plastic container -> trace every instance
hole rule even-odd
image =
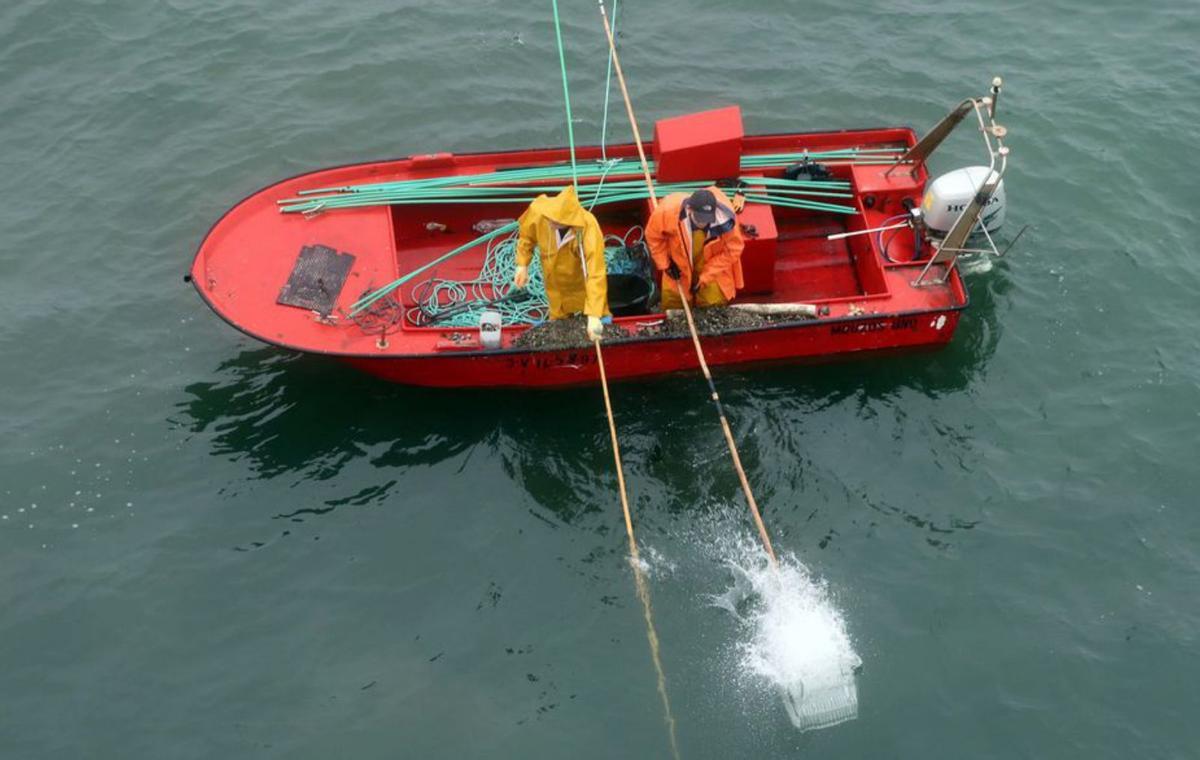
[[[495,349],[501,347],[502,325],[502,316],[498,311],[490,310],[484,310],[480,317],[480,343],[486,349]]]
[[[632,316],[645,314],[649,312],[649,302],[653,292],[653,284],[645,278],[634,274],[608,274],[607,279],[607,293],[609,310],[615,316]]]

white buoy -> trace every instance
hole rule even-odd
[[[485,348],[492,349],[499,348],[501,344],[502,328],[502,316],[499,311],[489,310],[484,310],[480,317],[479,333],[481,345]]]

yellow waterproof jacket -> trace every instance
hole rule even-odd
[[[572,184],[555,196],[539,195],[519,218],[519,236],[516,251],[516,264],[527,267],[532,260],[534,247],[540,251],[543,277],[550,307],[549,319],[560,319],[582,311],[585,315],[599,318],[608,316],[606,272],[603,235],[595,216],[583,208]],[[560,247],[551,221],[571,228],[573,235]]]

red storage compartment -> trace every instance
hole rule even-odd
[[[744,248],[741,260],[744,282],[744,287],[739,291],[739,295],[753,295],[768,294],[774,291],[776,258],[778,243],[778,234],[771,206],[763,204],[747,203],[737,218],[740,225],[754,227],[758,237],[752,237],[743,231]]]
[[[659,182],[676,182],[717,179],[738,176],[740,171],[740,159],[744,134],[740,106],[723,108],[659,120],[655,125],[653,155],[657,165],[656,174]]]

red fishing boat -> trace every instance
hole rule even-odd
[[[592,198],[602,229],[624,243],[649,214],[648,194],[630,190],[643,176],[634,144],[577,148],[574,173],[567,148],[461,154],[439,153],[325,169],[272,184],[238,203],[211,228],[196,254],[188,277],[207,304],[228,323],[257,340],[291,350],[329,356],[391,381],[424,386],[556,386],[597,381],[597,356],[579,328],[578,346],[546,346],[522,340],[535,326],[485,318],[482,325],[430,316],[426,276],[473,283],[473,297],[485,307],[512,295],[499,280],[483,284],[480,274],[493,247],[535,194],[578,179],[580,199]],[[979,233],[994,254],[991,234],[1003,219],[1004,128],[995,123],[998,79],[988,96],[967,99],[921,139],[908,127],[747,136],[735,107],[659,121],[648,149],[656,179],[664,189],[689,187],[734,176],[747,202],[738,217],[747,241],[742,260],[745,284],[731,307],[758,317],[711,330],[701,338],[710,366],[836,358],[872,352],[939,348],[950,341],[969,299],[957,264],[960,256],[984,253]],[[645,377],[695,368],[698,361],[688,333],[663,329],[672,319],[652,308],[615,319],[603,350],[608,378]],[[975,114],[989,153],[989,165],[956,171],[931,183],[925,161],[958,122]],[[452,313],[453,303],[433,303]]]

